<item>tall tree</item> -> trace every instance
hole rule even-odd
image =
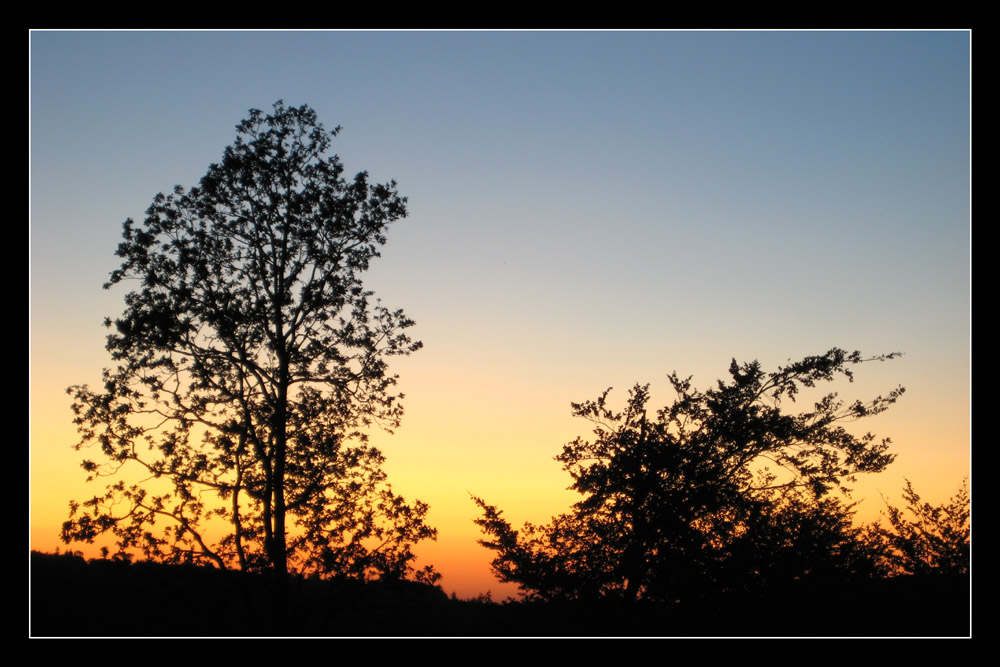
[[[437,535],[425,522],[426,504],[408,504],[387,485],[382,454],[366,442],[368,426],[396,427],[404,413],[387,360],[421,348],[406,332],[414,324],[402,311],[385,308],[363,287],[362,276],[385,242],[387,225],[406,216],[406,198],[398,195],[395,182],[370,185],[366,171],[347,181],[340,159],[328,151],[340,128],[327,133],[310,107],[289,107],[278,101],[270,114],[254,109],[237,127],[237,138],[195,187],[157,195],[140,226],[128,219],[116,254],[124,260],[104,288],[134,281],[123,315],[111,322],[107,346],[117,367],[105,370],[103,388],[70,387],[81,439],[76,448],[98,446],[105,460],[82,463],[91,477],[121,476],[106,492],[72,508],[62,539],[90,541],[103,532],[115,535],[119,551],[167,561],[210,561],[221,567],[383,576],[412,574],[412,543]],[[145,483],[125,482],[130,473]],[[227,529],[212,528],[222,519]]]
[[[527,593],[545,598],[602,595],[673,598],[690,589],[708,590],[731,578],[736,562],[753,563],[752,548],[793,537],[795,544],[827,545],[827,555],[849,539],[849,507],[819,500],[833,488],[845,489],[856,474],[882,471],[892,460],[888,440],[877,441],[873,435],[853,436],[841,424],[882,412],[898,399],[902,388],[867,402],[842,403],[834,392],[819,399],[811,410],[799,413],[785,411],[802,390],[841,376],[853,380],[852,366],[866,361],[891,359],[895,354],[868,359],[836,348],[766,373],[758,362],[730,365],[730,379],[701,392],[674,373],[668,377],[677,395],[673,403],[648,415],[649,385],[633,387],[623,410],[618,413],[608,406],[609,389],[596,400],[572,405],[574,414],[594,423],[594,440],[574,439],[557,458],[573,479],[572,488],[583,495],[571,513],[554,518],[551,524],[514,531],[496,508],[475,497],[484,514],[477,522],[488,538],[480,543],[498,553],[492,567],[501,580],[518,582]],[[788,526],[781,540],[774,536]]]

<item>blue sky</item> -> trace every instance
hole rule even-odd
[[[587,428],[569,418],[569,404],[640,380],[666,391],[665,373],[675,370],[705,384],[724,373],[731,357],[773,365],[835,346],[875,353],[903,350],[903,359],[862,371],[850,398],[908,387],[902,403],[867,428],[892,436],[901,457],[877,485],[878,492],[896,497],[904,475],[942,500],[969,470],[970,238],[970,35],[966,32],[770,32],[33,32],[30,39],[31,376],[33,473],[79,477],[65,386],[97,380],[105,359],[101,320],[120,311],[122,294],[99,289],[111,270],[124,218],[140,219],[156,192],[195,184],[235,136],[234,127],[251,107],[266,109],[277,100],[313,106],[327,127],[344,126],[334,145],[350,174],[366,168],[377,181],[396,179],[409,201],[410,218],[398,224],[369,279],[378,296],[412,316],[426,348],[397,366],[410,401],[403,429],[383,442],[396,484],[431,503],[441,525],[457,526],[439,548],[475,548],[469,490],[501,506],[523,504],[512,520],[545,521],[567,497],[534,495],[563,490],[569,481],[550,457]],[[454,575],[460,593],[475,588]],[[35,509],[51,498],[32,493]]]

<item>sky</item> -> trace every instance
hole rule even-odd
[[[896,463],[855,485],[859,519],[875,519],[887,500],[899,505],[906,478],[927,501],[944,502],[971,472],[970,299],[970,33],[965,31],[317,32],[34,32],[29,35],[30,476],[29,539],[32,549],[54,551],[70,499],[87,499],[100,489],[85,483],[66,387],[98,382],[108,361],[102,320],[122,313],[124,290],[104,290],[125,218],[141,219],[156,193],[195,184],[235,138],[235,126],[251,108],[309,104],[328,128],[343,126],[333,145],[350,175],[366,169],[376,183],[394,179],[408,200],[409,218],[395,223],[366,283],[386,305],[406,310],[425,349],[393,363],[406,396],[404,424],[392,435],[374,433],[395,492],[428,502],[438,541],[418,547],[419,563],[436,565],[445,591],[467,598],[489,590],[497,600],[517,592],[491,575],[470,493],[498,506],[513,524],[546,522],[577,499],[554,456],[572,439],[590,434],[587,422],[571,417],[570,403],[595,398],[609,386],[620,406],[632,384],[649,382],[659,406],[672,399],[666,375],[674,370],[704,388],[725,374],[731,360],[760,360],[766,368],[838,347],[873,354],[903,351],[901,359],[859,367],[856,382],[830,387],[849,400],[870,398],[902,385],[907,393],[890,411],[853,426],[892,439]]]

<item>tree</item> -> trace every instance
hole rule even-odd
[[[971,553],[970,495],[967,479],[949,500],[938,506],[922,501],[908,479],[902,495],[907,505],[905,510],[886,504],[888,529],[877,522],[867,527],[868,539],[874,544],[879,556],[880,564],[888,575],[909,574],[919,575],[934,574],[964,575],[969,573]]]
[[[852,367],[865,361],[892,359],[896,354],[867,358],[835,348],[823,355],[809,357],[769,373],[757,362],[730,365],[730,378],[703,392],[675,373],[668,376],[677,399],[648,417],[649,385],[633,387],[623,410],[615,413],[608,405],[609,388],[597,400],[572,404],[573,413],[594,423],[594,440],[574,439],[556,458],[573,479],[571,488],[584,495],[572,510],[544,526],[526,525],[522,532],[515,531],[496,508],[475,497],[484,514],[476,522],[490,539],[479,542],[498,553],[491,566],[501,580],[517,582],[527,594],[544,598],[612,595],[627,598],[677,599],[689,591],[720,590],[734,581],[762,580],[761,568],[752,565],[779,544],[802,571],[786,573],[793,578],[807,574],[803,550],[812,543],[810,557],[831,557],[854,537],[849,528],[850,508],[826,496],[833,488],[845,491],[858,473],[880,472],[893,460],[887,439],[878,442],[873,435],[853,436],[841,424],[883,412],[905,391],[901,387],[867,402],[843,403],[834,392],[823,397],[809,411],[788,414],[784,408],[804,389],[842,377],[853,380]]]
[[[385,242],[387,225],[406,216],[406,198],[398,195],[395,182],[370,185],[366,171],[346,181],[339,158],[327,152],[340,127],[327,133],[310,107],[286,107],[280,100],[267,115],[255,108],[237,127],[237,138],[195,187],[156,196],[141,226],[128,219],[116,255],[124,260],[104,288],[135,280],[138,288],[125,296],[125,312],[112,323],[107,345],[116,367],[104,371],[102,388],[70,387],[81,447],[98,446],[105,460],[82,463],[90,478],[121,476],[106,492],[82,503],[73,502],[61,539],[90,542],[103,532],[116,536],[119,553],[141,552],[146,558],[171,562],[210,562],[222,568],[362,576],[398,577],[413,573],[411,545],[437,535],[425,522],[426,503],[408,504],[386,484],[382,454],[367,442],[367,427],[396,428],[404,411],[387,360],[421,348],[406,332],[414,323],[400,310],[384,308],[363,285],[362,276]],[[144,477],[139,483],[125,482],[126,475]]]

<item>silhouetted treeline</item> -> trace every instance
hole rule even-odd
[[[574,481],[570,487],[582,496],[569,510],[540,525],[528,522],[516,530],[497,507],[473,496],[483,515],[475,521],[485,536],[479,543],[496,554],[490,566],[500,581],[516,583],[523,598],[541,602],[620,600],[664,604],[700,618],[694,609],[728,609],[747,600],[757,608],[789,596],[808,606],[812,595],[834,597],[824,604],[839,607],[837,592],[847,590],[866,596],[873,582],[897,575],[965,575],[970,563],[969,485],[940,507],[922,501],[909,482],[904,492],[906,508],[887,507],[887,521],[858,526],[848,495],[857,475],[882,472],[894,459],[888,438],[852,434],[842,425],[884,412],[904,394],[902,386],[872,399],[847,402],[831,391],[802,412],[795,400],[801,393],[838,379],[853,380],[857,364],[895,359],[899,353],[871,356],[834,348],[766,372],[758,361],[730,364],[729,375],[702,391],[674,372],[667,377],[677,397],[654,411],[649,385],[634,385],[622,409],[612,408],[609,388],[595,400],[572,404],[574,414],[592,423],[592,436],[573,439],[556,458]],[[788,627],[757,618],[753,633],[782,634]],[[826,633],[821,626],[806,620],[803,633]],[[736,624],[737,614],[724,612],[722,617]]]
[[[293,579],[284,627],[276,627],[267,609],[274,580],[265,575],[225,571],[207,567],[123,562],[32,552],[31,557],[31,636],[48,636],[965,636],[970,634],[968,576],[904,576],[846,584],[834,581],[788,586],[765,592],[689,601],[679,604],[616,600],[495,603],[487,598],[476,600],[449,599],[439,587],[411,582],[368,582],[352,579]]]

